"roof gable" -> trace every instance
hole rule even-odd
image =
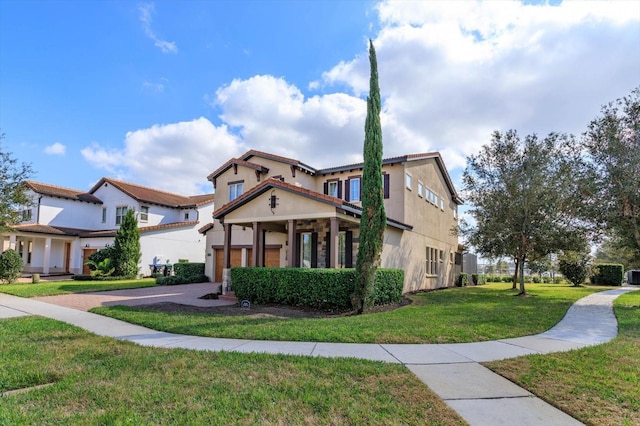
[[[159,205],[174,208],[191,208],[214,201],[214,194],[208,194],[196,196],[184,196],[155,189],[109,178],[103,178],[89,191],[92,195],[101,187],[105,184],[110,184],[122,192],[139,202]]]
[[[30,181],[26,181],[25,185],[36,193],[43,195],[68,199],[76,201],[80,201],[98,204],[102,204],[101,200],[93,195],[85,192],[69,188],[53,185]]]

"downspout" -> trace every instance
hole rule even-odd
[[[37,219],[36,224],[40,224],[40,212],[41,200],[43,196],[41,194],[38,199],[37,210]]]

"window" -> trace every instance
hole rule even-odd
[[[116,207],[116,214],[115,223],[116,225],[120,225],[121,224],[123,219],[126,214],[127,210],[127,207],[125,206],[119,206],[121,207]]]
[[[328,182],[328,195],[335,197],[338,197],[338,182],[336,181],[330,181],[332,182]]]
[[[426,247],[426,275],[437,275],[438,255],[438,250],[430,247]]]
[[[188,212],[184,214],[184,220],[187,221],[189,220],[189,214]]]
[[[102,223],[106,223],[107,219],[107,208],[102,208]]]
[[[301,233],[301,242],[300,249],[301,247],[300,254],[301,258],[300,259],[300,266],[304,268],[311,268],[312,250],[312,233]]]
[[[440,207],[443,212],[444,210],[445,204],[444,199],[440,198]]]
[[[423,186],[422,182],[419,181],[418,184],[418,196],[422,198],[423,196]]]
[[[32,211],[31,209],[21,210],[21,220],[24,222],[31,221],[32,219]]]
[[[453,209],[453,216],[456,221],[458,218],[458,206],[456,205]]]
[[[349,185],[350,193],[348,202],[349,201],[360,201],[360,178],[353,178],[349,180]]]
[[[148,221],[149,211],[149,207],[147,206],[141,206],[140,211],[140,222],[146,222]]]
[[[241,196],[243,192],[243,182],[231,182],[233,183],[229,183],[229,201],[232,201]]]
[[[405,178],[406,184],[407,189],[411,190],[412,186],[412,177],[411,175],[407,173]]]

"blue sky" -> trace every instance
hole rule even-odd
[[[0,128],[5,135],[4,146],[22,161],[33,163],[36,181],[87,190],[103,175],[189,195],[213,190],[205,176],[227,160],[253,148],[298,159],[317,168],[361,161],[368,82],[367,39],[372,39],[377,50],[383,108],[384,156],[439,150],[457,182],[467,157],[490,140],[491,131],[516,128],[521,134],[557,131],[580,135],[605,103],[626,95],[640,83],[640,1],[537,3],[524,2],[310,1],[24,1],[0,0]]]

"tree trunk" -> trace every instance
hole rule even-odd
[[[516,257],[515,262],[515,266],[513,279],[512,286],[512,290],[518,289],[517,288],[518,277],[519,265],[519,261]]]
[[[519,270],[520,290],[519,295],[525,295],[526,293],[525,289],[524,276],[524,267],[525,261],[524,259],[520,259],[519,264]]]

